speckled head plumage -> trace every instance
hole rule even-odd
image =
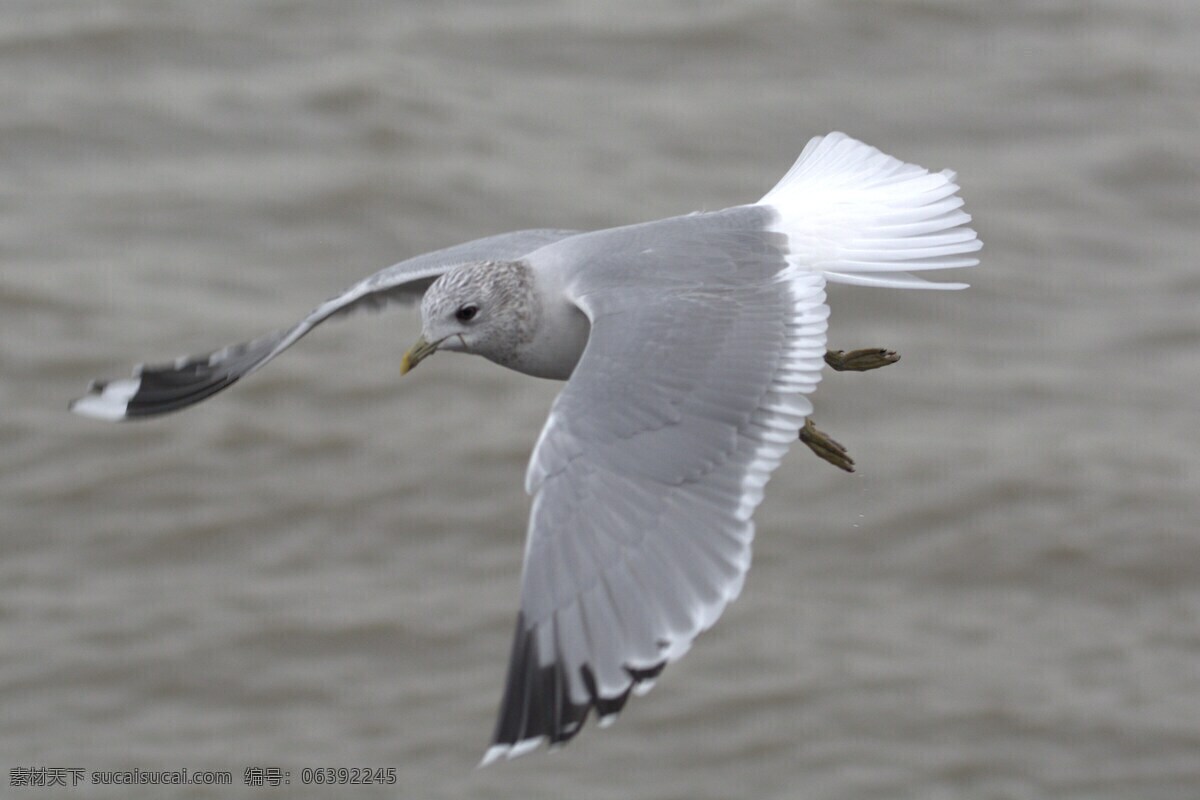
[[[448,271],[432,284],[425,294],[421,305],[423,350],[410,350],[409,368],[436,349],[475,353],[502,365],[509,365],[516,359],[519,349],[533,338],[540,315],[540,305],[533,287],[533,276],[530,267],[522,261],[484,261],[465,264]]]

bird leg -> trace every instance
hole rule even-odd
[[[799,433],[799,439],[804,443],[820,458],[847,472],[854,472],[854,460],[849,456],[845,447],[816,428],[811,419],[806,419],[804,426]]]
[[[883,367],[897,362],[900,358],[899,354],[894,351],[881,348],[868,348],[855,350],[848,352],[827,350],[825,357],[826,364],[836,371],[867,371]]]
[[[848,352],[828,350],[825,355],[825,363],[836,371],[855,371],[862,372],[880,368],[897,362],[901,357],[894,351],[881,348],[866,348]],[[854,472],[854,460],[849,456],[845,447],[815,427],[811,419],[807,419],[799,434],[799,439],[803,442],[820,458],[847,472]]]

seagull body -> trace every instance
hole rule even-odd
[[[928,282],[910,272],[973,266],[980,243],[970,228],[952,172],[930,173],[836,132],[811,141],[786,176],[757,203],[595,232],[536,230],[504,234],[402,262],[363,281],[320,306],[294,327],[206,355],[137,370],[133,378],[97,384],[71,408],[82,415],[118,420],[163,413],[200,401],[256,370],[327,318],[394,300],[421,300],[422,334],[404,357],[404,372],[439,350],[468,352],[529,375],[567,380],[533,449],[525,488],[533,498],[522,575],[521,602],[497,726],[483,764],[572,738],[593,709],[603,725],[622,709],[631,692],[642,693],[739,594],[750,563],[754,513],[769,478],[813,410],[809,397],[826,363],[827,282],[902,288],[959,289],[963,284]]]

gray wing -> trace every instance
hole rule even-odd
[[[207,354],[177,358],[173,363],[135,366],[132,378],[112,381],[93,381],[85,396],[71,403],[70,409],[77,414],[114,421],[151,416],[178,410],[206,399],[263,366],[325,320],[362,308],[377,310],[393,302],[411,303],[419,299],[434,280],[455,265],[472,261],[516,259],[550,243],[575,235],[576,231],[539,229],[513,232],[487,237],[412,258],[378,272],[318,306],[298,323],[247,342],[232,345]]]
[[[769,477],[812,409],[807,397],[821,377],[828,312],[821,275],[787,268],[782,237],[768,232],[771,209],[745,207],[576,237],[529,257],[582,265],[567,290],[592,323],[584,354],[550,414],[528,467],[527,487],[534,497],[523,570],[521,605],[497,727],[484,763],[573,737],[593,707],[603,723],[622,708],[632,690],[646,690],[668,661],[677,660],[738,594],[751,557],[752,516]]]

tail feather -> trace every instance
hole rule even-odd
[[[898,288],[965,289],[964,283],[933,283],[910,273],[918,271],[968,267],[978,265],[978,259],[969,255],[983,247],[974,230],[965,226],[971,217],[963,211],[953,170],[932,173],[915,164],[905,163],[839,132],[812,139],[788,173],[757,204],[772,207],[780,217],[774,228],[788,236],[791,266],[799,270],[821,272],[830,282]]]
[[[969,284],[960,282],[932,282],[910,273],[904,272],[891,272],[883,274],[875,273],[854,273],[824,272],[822,273],[829,282],[853,285],[889,288],[916,289],[957,290],[968,288]]]

